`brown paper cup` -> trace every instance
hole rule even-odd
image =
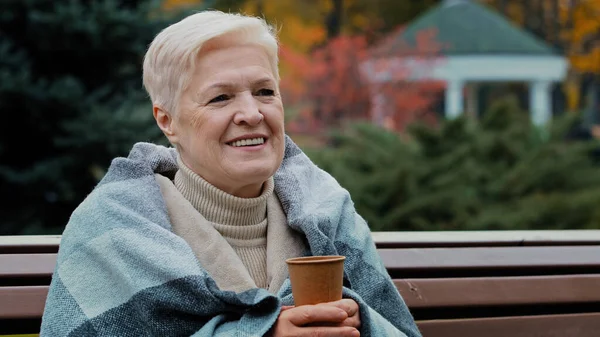
[[[294,300],[296,306],[321,303],[335,301],[342,299],[344,260],[345,256],[310,256],[308,257],[291,258],[286,260],[288,267]]]

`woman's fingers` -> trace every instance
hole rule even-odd
[[[280,314],[283,316],[296,326],[302,326],[314,323],[322,322],[339,323],[348,318],[348,314],[342,309],[329,305],[305,305],[285,310]]]
[[[357,328],[358,330],[361,326],[361,323],[360,318],[356,315],[353,316],[348,318],[341,323],[340,322],[339,326],[343,326]]]
[[[312,337],[316,336],[323,337],[359,337],[360,333],[357,329],[351,326],[347,326],[340,324],[349,318],[347,313],[338,307],[326,304],[320,304],[316,305],[308,305],[296,307],[283,307],[281,312],[270,336],[277,337],[287,337],[291,336],[302,337]]]
[[[356,314],[358,312],[359,308],[358,304],[353,300],[351,299],[346,298],[344,299],[332,302],[329,302],[326,304],[334,306],[343,310],[349,315],[347,316],[352,316]]]
[[[354,319],[357,315],[350,317],[345,309],[347,309],[352,312],[352,303],[342,303],[337,306],[325,303],[316,305],[307,305],[296,307],[287,306],[282,308],[279,316],[270,336],[275,337],[287,337],[291,336],[302,337],[359,337],[360,333],[357,329]],[[345,305],[346,308],[338,308]]]
[[[326,303],[329,305],[339,308],[343,310],[348,314],[348,318],[343,321],[339,326],[345,326],[357,328],[360,328],[361,324],[358,304],[352,299],[342,299],[342,300]]]
[[[303,328],[298,328],[296,336],[307,337],[312,337],[316,336],[323,337],[360,337],[360,333],[357,329],[350,327],[301,327]]]

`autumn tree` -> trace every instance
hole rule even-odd
[[[291,118],[291,127],[306,130],[320,130],[329,125],[338,125],[341,120],[370,119],[392,128],[400,128],[413,119],[428,116],[428,111],[433,100],[431,86],[423,83],[406,82],[406,69],[390,69],[385,59],[377,59],[377,69],[395,74],[393,84],[370,83],[365,79],[361,65],[367,58],[374,62],[373,55],[368,56],[369,46],[384,37],[391,28],[407,22],[415,15],[435,2],[430,0],[420,2],[381,0],[308,0],[304,1],[288,0],[269,1],[265,0],[215,0],[213,8],[261,16],[277,28],[281,47],[280,71],[284,81],[282,85],[286,95],[286,106]],[[195,1],[199,4],[207,0],[165,0],[169,6],[180,5],[187,6]],[[374,118],[374,108],[384,113]]]
[[[365,59],[366,43],[364,36],[352,37],[341,36],[331,40],[328,44],[316,50],[307,56],[295,53],[291,49],[284,47],[280,50],[282,61],[293,64],[292,71],[288,76],[283,78],[282,87],[287,102],[292,105],[301,106],[299,119],[307,127],[313,130],[335,125],[343,118],[349,119],[364,118],[369,109],[369,89],[360,72],[360,63]]]
[[[317,132],[327,128],[340,126],[344,122],[359,120],[368,120],[392,129],[401,130],[408,124],[416,120],[434,121],[431,109],[441,88],[440,84],[432,81],[408,81],[412,71],[402,62],[402,56],[411,57],[420,61],[424,65],[437,60],[439,55],[434,54],[434,35],[428,33],[423,36],[415,49],[406,48],[395,53],[393,57],[383,53],[385,44],[376,47],[369,45],[365,36],[361,35],[352,37],[343,35],[333,39],[307,56],[296,53],[287,48],[282,48],[281,55],[282,60],[294,65],[293,71],[281,82],[287,104],[297,107],[297,115],[293,116],[291,124],[292,131],[309,132]],[[388,81],[378,81],[374,79],[382,76],[387,77]]]
[[[564,87],[568,100],[569,110],[579,110],[586,103],[582,98],[587,88],[599,90],[600,86],[600,1],[594,0],[572,0],[568,1],[556,0],[484,0],[485,3],[494,7],[518,25],[550,43],[560,52],[568,57],[572,66]]]
[[[367,32],[375,34],[384,34],[399,26],[407,23],[424,10],[436,4],[438,0],[424,0],[418,1],[400,0],[253,0],[163,0],[165,8],[170,9],[182,7],[205,5],[209,2],[211,8],[227,11],[238,12],[264,17],[270,23],[277,27],[281,43],[297,52],[307,53],[315,47],[324,44],[328,39],[333,38],[341,34],[361,34]]]

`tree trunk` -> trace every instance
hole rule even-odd
[[[528,0],[521,3],[524,20],[524,25],[525,29],[536,36],[540,37],[539,32],[540,23],[541,23],[540,17],[540,13],[535,13],[538,8],[536,0]]]
[[[257,12],[259,16],[264,16],[263,10],[264,10],[263,4],[263,0],[257,0]]]
[[[332,0],[332,8],[331,12],[327,15],[325,24],[327,31],[327,35],[328,39],[330,39],[338,36],[341,30],[342,19],[343,11],[343,0]]]
[[[551,37],[550,38],[548,15],[545,4],[543,3],[547,0],[537,0],[536,12],[538,13],[539,17],[538,36],[546,41],[550,41]]]

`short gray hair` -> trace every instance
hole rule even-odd
[[[189,16],[167,27],[156,36],[150,45],[145,55],[143,65],[143,84],[150,97],[152,103],[171,113],[177,113],[177,102],[190,83],[198,55],[207,43],[218,38],[226,38],[229,43],[236,45],[257,45],[262,47],[267,54],[275,79],[279,82],[278,63],[278,43],[274,29],[261,18],[215,11],[204,11]]]

